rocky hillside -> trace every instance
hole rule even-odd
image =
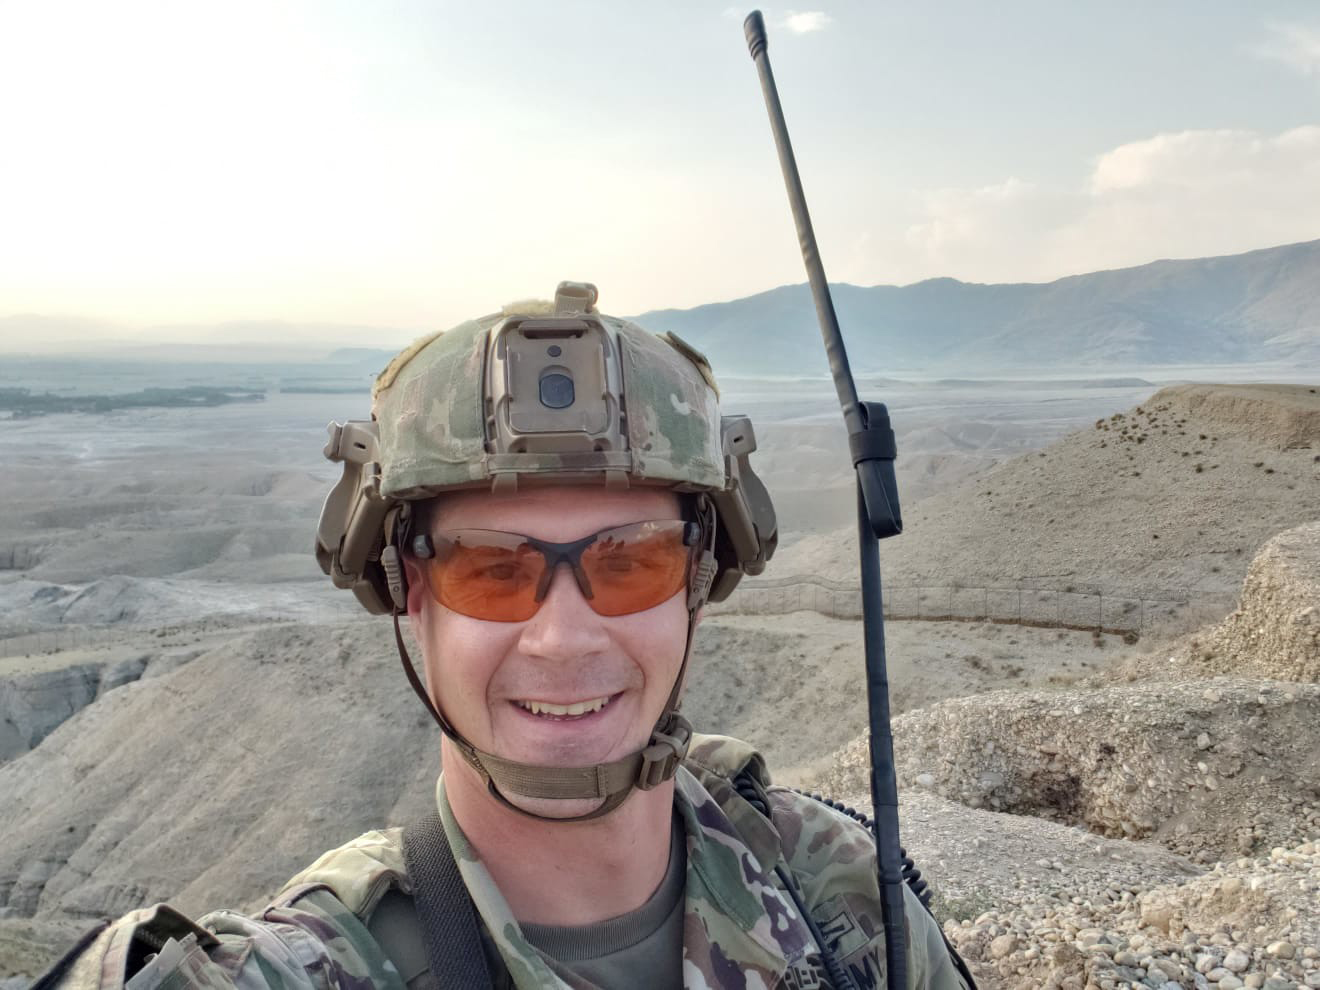
[[[1284,532],[1268,543],[1252,564],[1243,588],[1239,608],[1183,654],[1192,667],[1212,671],[1311,682],[1320,681],[1320,521]]]
[[[1002,691],[943,702],[894,720],[896,757],[906,796],[905,841],[914,851],[927,842],[932,819],[913,820],[914,802],[941,801],[939,820],[965,821],[953,807],[982,809],[971,844],[983,861],[941,854],[954,841],[947,824],[937,834],[933,881],[945,894],[945,930],[988,987],[1043,987],[1290,988],[1320,986],[1320,682],[1320,648],[1310,622],[1320,584],[1320,555],[1315,553],[1316,522],[1271,539],[1251,566],[1237,613],[1195,639],[1234,671],[1226,678],[1202,654],[1120,665],[1128,685],[1098,677],[1062,692]],[[1092,872],[1056,853],[1058,824],[1072,825],[1117,862],[1144,862],[1157,849],[1179,854],[1178,863],[1197,870],[1179,877],[1152,867],[1130,884],[1117,868]],[[840,751],[816,783],[863,806],[868,803],[866,742],[864,735]]]
[[[905,533],[881,544],[885,583],[1044,588],[1158,598],[1172,590],[1235,594],[1257,549],[1276,533],[1315,519],[1320,481],[1320,386],[1201,386],[1165,387],[1136,409],[1107,418],[1038,452],[1011,459],[944,492],[904,506]],[[827,535],[805,538],[785,550],[772,564],[775,578],[798,574],[857,580],[853,527]]]
[[[308,861],[308,850],[330,848],[369,827],[418,815],[430,799],[439,751],[426,711],[413,704],[385,630],[366,621],[335,628],[268,626],[229,639],[166,675],[125,684],[63,723],[32,752],[0,768],[0,830],[7,838],[0,852],[0,897],[10,914],[95,918],[166,897],[193,911],[215,904],[253,905]],[[381,775],[381,765],[401,768],[395,775]]]
[[[1149,683],[1097,690],[1000,691],[947,701],[894,719],[900,787],[920,787],[972,807],[1047,818],[1104,836],[1152,839],[1175,851],[1206,862],[1301,843],[1320,830],[1320,685],[1222,678],[1203,682]],[[857,772],[868,766],[864,736],[837,754],[835,768],[819,778],[820,789],[853,795],[858,789]]]

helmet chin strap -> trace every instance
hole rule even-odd
[[[702,548],[689,588],[687,602],[688,618],[684,656],[663,712],[644,748],[612,762],[582,767],[556,767],[516,762],[482,751],[463,738],[435,704],[414,668],[402,636],[399,619],[402,609],[394,607],[393,618],[396,643],[404,671],[413,689],[466,762],[483,778],[491,795],[503,805],[523,815],[547,822],[576,822],[594,819],[610,813],[624,802],[634,789],[649,790],[672,778],[686,754],[693,732],[690,724],[679,712],[679,701],[697,625],[697,613],[706,599],[717,568],[713,547],[715,536],[714,509],[705,495],[698,498],[698,512],[702,535]],[[592,812],[570,817],[551,817],[530,812],[510,801],[506,794],[535,799],[570,800],[604,800]]]

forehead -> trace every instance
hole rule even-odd
[[[464,492],[438,497],[431,508],[431,530],[467,528],[492,529],[521,533],[554,542],[567,542],[607,528],[644,520],[681,518],[678,496],[667,490],[636,488],[617,490],[583,486],[534,489],[508,495],[485,492]]]

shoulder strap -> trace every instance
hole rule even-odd
[[[102,921],[95,927],[84,933],[67,952],[30,986],[28,990],[56,990],[61,987],[93,986],[97,985],[94,981],[99,975],[99,960],[82,955],[109,927],[109,921]]]
[[[404,828],[403,838],[404,858],[413,887],[415,904],[430,962],[431,977],[437,990],[476,990],[493,986],[486,960],[476,910],[460,873],[438,814],[434,813]]]

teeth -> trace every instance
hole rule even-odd
[[[520,700],[516,703],[535,714],[544,714],[560,716],[575,716],[600,711],[611,699],[607,696],[586,701],[578,702],[567,705],[557,705],[540,701]]]

